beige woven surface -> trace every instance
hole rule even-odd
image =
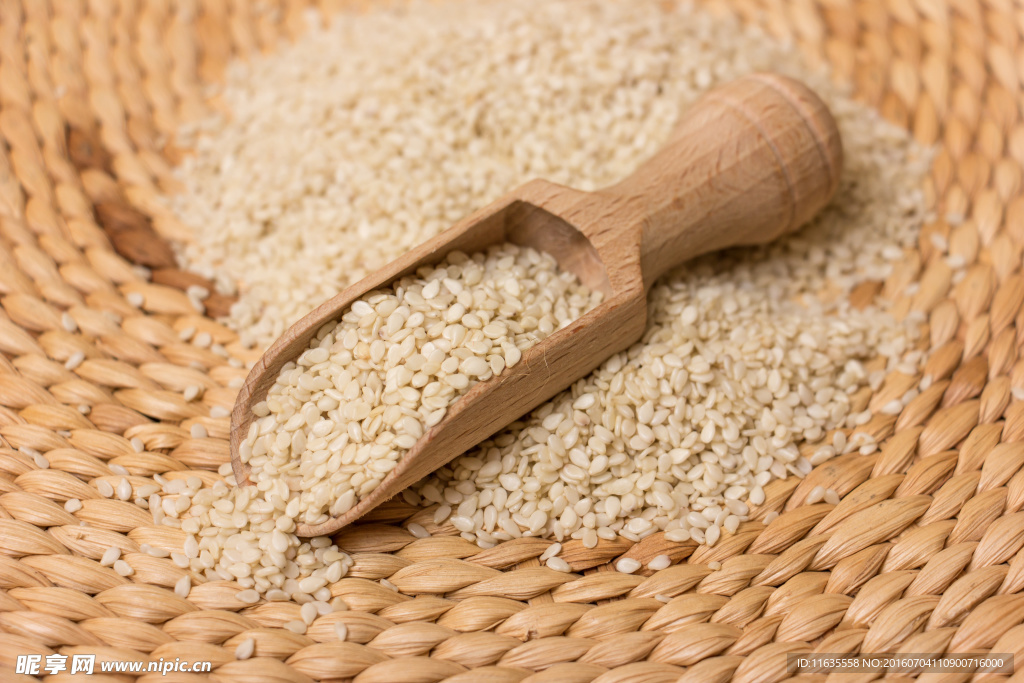
[[[934,222],[887,287],[918,280],[918,292],[897,307],[928,312],[932,384],[897,416],[879,416],[863,428],[884,444],[878,453],[845,455],[818,467],[806,480],[774,481],[753,520],[711,548],[667,543],[659,533],[637,544],[603,542],[591,551],[572,541],[561,552],[575,572],[564,574],[539,566],[547,541],[522,538],[483,552],[448,528],[418,540],[400,526],[414,511],[395,504],[337,538],[357,561],[349,575],[331,587],[352,609],[318,618],[304,636],[280,628],[298,616],[297,604],[242,605],[228,582],[199,583],[185,601],[172,592],[184,569],[138,551],[141,544],[181,549],[182,533],[152,526],[149,515],[130,503],[99,497],[97,481],[119,482],[109,465],[121,465],[135,476],[208,477],[228,458],[226,417],[209,417],[211,407],[232,405],[239,370],[214,351],[181,341],[178,333],[190,326],[242,355],[233,332],[194,311],[174,272],[148,283],[114,249],[159,266],[167,254],[147,246],[151,228],[168,239],[187,234],[155,199],[175,187],[169,171],[179,151],[156,142],[205,110],[202,83],[217,79],[228,59],[270,47],[301,30],[304,2],[263,2],[281,11],[258,11],[246,0],[0,0],[0,565],[0,681],[13,680],[16,654],[91,653],[110,659],[212,660],[212,675],[143,675],[139,680],[301,681],[327,679],[388,683],[451,681],[519,682],[772,681],[786,678],[784,652],[1014,652],[1024,667],[1024,406],[1012,389],[1024,389],[1024,311],[1021,80],[1024,76],[1024,8],[1007,0],[736,0],[724,3],[746,19],[796,41],[812,60],[823,60],[867,102],[938,150],[927,189],[937,214],[967,219]],[[665,552],[677,563],[664,571],[622,575],[606,565],[624,554],[645,562]],[[880,407],[904,393],[913,378],[895,375],[860,404]],[[118,545],[137,572],[128,580],[98,562],[109,546]],[[931,237],[935,233],[970,266],[958,284]],[[839,505],[801,503],[815,485],[835,488],[844,498]],[[235,662],[234,648],[249,637],[256,639],[256,657]],[[51,467],[42,470],[19,447],[43,452]],[[182,391],[196,384],[206,388],[200,401],[187,402]],[[82,499],[84,508],[71,515],[62,506],[69,497]],[[336,642],[335,623],[347,625],[350,643]],[[144,294],[144,315],[127,302],[133,293]],[[78,351],[86,360],[71,372],[63,364]],[[209,437],[191,438],[194,423],[204,424]],[[772,510],[783,513],[767,527],[758,520]]]

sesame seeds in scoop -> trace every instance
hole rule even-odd
[[[264,401],[253,408],[256,417],[238,451],[241,461],[249,465],[251,486],[233,489],[223,486],[198,492],[182,528],[193,534],[185,548],[192,568],[226,579],[234,578],[258,595],[277,590],[294,599],[324,600],[323,587],[347,571],[346,558],[326,537],[303,541],[293,534],[298,523],[318,524],[343,513],[376,488],[425,430],[438,423],[452,404],[478,382],[492,378],[518,362],[526,350],[600,303],[601,295],[582,286],[574,275],[560,271],[553,256],[507,243],[470,256],[455,251],[437,266],[423,268],[390,287],[365,294],[335,323],[325,325],[296,361],[285,365]]]

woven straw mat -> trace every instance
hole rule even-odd
[[[165,242],[183,231],[156,198],[174,185],[170,173],[179,151],[154,142],[206,110],[203,85],[219,78],[228,60],[274,46],[305,27],[305,0],[259,14],[247,0],[0,0],[0,642],[0,681],[29,680],[15,672],[17,655],[90,653],[102,660],[212,661],[212,674],[143,674],[138,681],[267,681],[354,680],[360,683],[770,681],[785,679],[787,652],[1015,652],[1024,670],[1024,407],[1012,390],[1024,387],[1024,272],[1024,124],[1021,113],[1024,68],[1024,7],[1007,0],[736,0],[727,4],[745,19],[795,41],[812,61],[826,61],[860,98],[938,150],[925,190],[937,216],[964,216],[926,226],[915,254],[892,277],[921,283],[909,304],[928,313],[929,373],[937,380],[896,416],[877,415],[865,428],[883,445],[878,453],[837,457],[801,480],[773,481],[752,520],[711,548],[669,543],[659,533],[636,544],[603,541],[591,551],[572,541],[561,551],[574,573],[551,571],[536,560],[550,542],[524,538],[482,551],[449,528],[419,540],[400,526],[414,511],[393,503],[336,538],[356,560],[351,573],[330,588],[351,610],[319,617],[303,636],[281,627],[300,616],[296,603],[241,604],[229,582],[198,583],[184,600],[172,591],[185,569],[140,551],[141,543],[181,550],[181,532],[153,525],[149,514],[129,502],[98,495],[98,482],[119,483],[114,464],[138,476],[211,477],[228,458],[228,417],[242,370],[205,345],[181,341],[187,327],[249,359],[234,333],[213,320],[231,301],[214,294],[200,316],[184,290],[204,281],[176,270]],[[883,406],[906,391],[915,379],[893,374],[875,396],[859,395],[858,409]],[[660,553],[673,557],[670,569],[621,574],[608,565],[623,555],[646,563]],[[970,266],[958,284],[932,236],[938,234]],[[98,561],[110,546],[119,546],[135,573],[126,579]],[[801,504],[816,485],[838,490],[842,503]],[[253,637],[255,657],[236,662],[236,647]],[[346,624],[349,642],[338,642],[333,624]],[[201,400],[184,400],[190,386],[204,387]],[[133,675],[99,675],[90,680],[132,681]],[[63,506],[72,497],[84,504],[72,515]],[[79,353],[85,360],[71,371],[64,364]],[[39,468],[32,449],[45,455],[50,467]],[[771,510],[782,514],[767,526],[760,521]],[[681,596],[667,605],[655,595]]]

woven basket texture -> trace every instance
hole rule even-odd
[[[920,287],[898,306],[927,312],[932,383],[898,415],[878,415],[864,427],[882,446],[876,453],[844,455],[816,468],[807,478],[772,482],[753,519],[711,548],[669,543],[659,533],[636,544],[603,541],[594,550],[569,541],[561,553],[574,571],[560,574],[537,562],[549,541],[522,538],[482,551],[448,527],[419,540],[400,525],[415,510],[391,503],[336,538],[356,566],[330,590],[351,608],[318,618],[303,636],[282,627],[300,616],[295,603],[241,604],[229,582],[197,583],[186,601],[172,591],[186,569],[140,551],[141,544],[181,550],[183,533],[154,525],[148,513],[129,502],[100,496],[97,486],[122,480],[110,466],[125,467],[136,487],[145,475],[210,478],[228,458],[228,409],[245,374],[207,346],[181,341],[188,327],[248,359],[234,332],[196,311],[184,289],[197,281],[173,269],[155,234],[173,240],[185,231],[157,199],[175,188],[172,170],[180,151],[156,142],[208,110],[203,86],[220,78],[227,63],[301,34],[309,1],[266,0],[264,12],[244,0],[1,0],[0,5],[0,634],[0,681],[30,680],[14,672],[17,654],[94,653],[102,660],[207,660],[212,674],[142,674],[140,681],[355,681],[359,683],[773,681],[786,679],[785,652],[1013,652],[1024,670],[1024,429],[1024,361],[1018,359],[1024,339],[1024,125],[1022,113],[1024,7],[1009,0],[729,0],[724,8],[795,42],[812,62],[826,62],[857,96],[937,151],[925,192],[939,219],[925,227],[915,253],[891,277]],[[858,395],[858,406],[878,408],[903,395],[915,379],[894,373],[874,396]],[[619,574],[608,563],[626,555],[645,563],[666,552],[675,563],[666,570]],[[108,547],[118,546],[136,572],[126,579],[99,562]],[[841,504],[802,504],[815,486],[837,489]],[[936,243],[969,265],[958,283]],[[237,645],[255,638],[255,658],[236,662]],[[200,400],[185,401],[186,387],[203,386]],[[230,302],[213,297],[207,304],[214,315]],[[337,642],[334,624],[345,624],[349,641]],[[50,466],[42,469],[27,448],[45,454]],[[151,265],[156,275],[147,280],[135,264]],[[131,681],[133,676],[96,676],[90,680]],[[63,507],[73,497],[83,502],[73,514]],[[328,0],[321,10],[345,11]]]

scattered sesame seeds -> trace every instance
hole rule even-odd
[[[544,563],[550,558],[558,555],[561,551],[562,547],[561,543],[556,542],[550,545],[538,558],[539,562]]]
[[[696,10],[662,12],[658,2],[610,3],[553,1],[536,8],[492,3],[468,10],[456,32],[444,10],[416,6],[418,23],[375,15],[317,34],[276,56],[230,73],[225,97],[234,114],[232,125],[211,124],[197,154],[182,167],[188,190],[174,204],[189,224],[220,227],[203,231],[185,259],[230,288],[235,278],[254,282],[228,320],[250,342],[271,340],[312,305],[525,178],[539,175],[587,189],[620,179],[667,135],[681,107],[718,81],[768,66],[799,74],[826,96],[841,125],[847,149],[847,176],[835,206],[796,238],[763,250],[706,258],[666,277],[650,294],[650,326],[644,339],[527,417],[418,485],[414,491],[439,525],[449,521],[467,539],[486,546],[520,536],[581,540],[587,549],[618,536],[636,541],[663,530],[667,541],[714,543],[748,518],[749,506],[765,503],[764,487],[775,478],[802,476],[839,453],[876,450],[873,442],[849,443],[840,430],[870,421],[870,411],[852,413],[850,395],[884,380],[885,372],[869,377],[861,362],[880,353],[894,366],[907,362],[916,331],[875,309],[851,311],[841,298],[863,280],[883,280],[902,246],[912,244],[924,213],[918,181],[928,165],[902,134],[837,94],[827,81],[803,69],[785,49]],[[498,354],[472,353],[422,386],[391,365],[385,340],[359,339],[359,321],[350,321],[358,340],[351,348],[329,329],[287,374],[293,402],[259,416],[277,423],[252,441],[266,441],[266,490],[203,487],[148,501],[156,524],[180,525],[191,536],[180,561],[209,580],[244,580],[253,594],[314,601],[299,585],[313,575],[332,583],[348,572],[352,560],[332,546],[294,537],[294,523],[351,505],[381,472],[365,472],[370,452],[347,477],[348,490],[317,489],[337,452],[351,468],[377,435],[391,433],[387,459],[446,407],[451,397],[425,395],[428,384],[462,392],[476,373],[500,373]],[[434,52],[438,30],[464,47],[444,81],[478,94],[477,135],[447,127],[455,120],[431,94],[429,78],[396,91],[334,55],[369,54],[375,73],[400,74],[452,52],[451,44]],[[581,85],[580,94],[567,93],[555,118],[546,115],[550,92],[524,92],[508,77],[510,49],[551,45],[549,57],[519,67]],[[462,304],[450,337],[490,326],[446,283],[460,278],[447,272],[420,286],[437,288],[444,312]],[[449,132],[458,143],[423,149],[392,170],[391,136],[405,149],[411,134],[403,122]],[[406,317],[382,294],[359,309],[384,331],[426,330]],[[368,388],[375,399],[413,389],[437,402],[431,413],[399,414],[360,395]],[[626,74],[576,71],[576,57],[600,50],[610,64],[637,53],[648,59]],[[582,103],[621,94],[636,105],[614,111],[620,125],[610,133]],[[379,366],[379,386],[335,373],[336,354]],[[578,22],[563,21],[567,12],[623,29],[598,49]],[[294,113],[281,129],[267,128],[265,93]],[[515,30],[515,45],[477,39],[497,20]],[[392,54],[381,55],[373,36],[392,32],[409,38]],[[495,294],[518,300],[525,292],[518,278],[507,278]],[[208,332],[179,334],[202,348],[217,346]],[[505,367],[523,350],[516,341],[500,350]],[[816,300],[826,281],[836,289],[837,301]],[[373,107],[380,101],[395,103],[393,122]],[[366,138],[383,140],[371,155],[359,146]],[[355,177],[368,189],[357,197],[347,195]],[[301,139],[314,152],[274,142]],[[555,552],[545,566],[569,571]],[[487,79],[458,79],[479,66]],[[798,445],[816,444],[814,454],[801,459]],[[468,187],[450,184],[448,177],[474,178]],[[189,430],[194,439],[208,436],[198,422]],[[301,476],[299,493],[283,480]],[[232,169],[222,161],[243,150]],[[708,58],[720,65],[709,75]]]

